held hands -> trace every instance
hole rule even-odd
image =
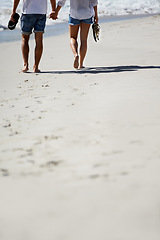
[[[62,7],[58,5],[56,9],[54,10],[56,11],[52,11],[50,15],[50,19],[51,18],[54,20],[58,19],[58,14],[61,8]]]
[[[55,11],[52,11],[50,14],[49,18],[52,18],[54,20],[58,19],[58,13],[55,9]]]

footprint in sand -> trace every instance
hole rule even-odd
[[[100,83],[92,83],[94,84],[90,84],[90,86],[100,85],[98,84]]]
[[[7,123],[9,124],[2,126],[5,128],[11,127],[11,123]]]
[[[13,133],[8,136],[14,136],[20,134],[20,132],[17,132],[17,131]]]
[[[102,179],[107,178],[108,180],[109,175],[107,174],[91,174],[89,177],[89,178],[94,180],[95,179],[100,179],[101,178]]]
[[[60,136],[50,135],[52,136],[44,136],[44,139],[47,140],[57,140],[62,137]]]
[[[129,174],[129,172],[123,171],[125,172],[122,172],[119,174],[125,176]]]
[[[97,174],[93,174],[89,176],[89,178],[94,179],[96,179],[100,177],[101,176]]]
[[[0,169],[0,174],[1,172],[2,176],[9,176],[9,171],[6,169]]]
[[[56,160],[52,160],[54,161],[49,161],[46,163],[39,166],[42,168],[44,168],[51,169],[55,167],[56,167],[60,166],[58,165],[61,164],[62,161],[58,160],[60,161]]]
[[[73,88],[73,91],[79,91],[81,89],[77,88]]]

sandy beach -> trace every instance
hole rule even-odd
[[[159,27],[160,16],[154,16],[145,18],[106,23],[101,23],[101,34],[99,43],[94,42],[91,30],[89,35],[88,52],[85,63],[86,70],[76,71],[72,68],[73,58],[69,43],[69,33],[44,39],[44,52],[40,66],[41,74],[32,73],[34,41],[31,41],[30,68],[30,73],[21,73],[22,61],[20,42],[0,43],[0,180],[0,240],[130,240],[160,240],[160,176],[159,172],[160,166],[160,35]]]

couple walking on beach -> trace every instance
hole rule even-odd
[[[76,69],[80,68],[84,68],[83,63],[86,55],[87,49],[87,41],[90,25],[94,22],[98,23],[98,17],[97,8],[98,0],[70,0],[69,28],[70,36],[70,44],[74,57],[74,61],[73,65]],[[29,39],[33,29],[34,30],[35,36],[35,44],[36,42],[35,51],[35,60],[33,68],[33,72],[40,72],[39,65],[41,58],[43,50],[43,35],[45,27],[46,22],[47,4],[47,0],[23,0],[23,9],[21,19],[22,44],[21,46],[24,65],[23,72],[27,72],[29,69],[29,65],[28,61],[29,55]],[[66,0],[59,0],[56,7],[56,0],[50,0],[52,11],[50,14],[50,18],[54,20],[58,19],[58,14],[61,8],[65,5]],[[11,17],[11,21],[15,22],[14,17],[20,0],[14,0],[12,13]],[[80,47],[79,49],[77,39],[79,30],[80,30]]]

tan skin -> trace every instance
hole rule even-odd
[[[86,55],[87,49],[87,42],[88,34],[90,26],[90,24],[82,23],[80,24],[82,25],[69,25],[70,39],[70,44],[72,51],[74,55],[74,62],[73,64],[74,68],[84,68],[83,63],[84,59]],[[80,48],[79,50],[80,54],[78,54],[78,44],[77,39],[79,30],[80,28],[80,41],[81,43]]]
[[[33,72],[37,73],[41,71],[38,68],[40,60],[42,55],[43,49],[43,32],[38,32],[36,33],[35,34],[35,44],[36,42],[35,51],[35,63],[33,67]],[[22,72],[27,72],[29,69],[28,59],[29,57],[29,41],[30,35],[26,35],[22,34],[22,42],[21,46],[23,59],[24,63],[24,69],[23,67]]]
[[[76,69],[80,68],[78,69],[84,68],[84,67],[83,63],[87,52],[87,43],[88,35],[90,27],[91,24],[82,23],[79,25],[69,25],[70,39],[70,44],[74,57],[73,67]],[[57,6],[55,13],[49,15],[51,19],[56,20],[59,12],[61,8],[61,6]],[[98,23],[98,17],[97,10],[97,6],[96,7],[95,5],[94,10],[95,13],[94,22]],[[78,44],[77,40],[79,31],[80,29],[80,47],[78,50]]]
[[[37,73],[40,72],[39,67],[39,65],[41,58],[43,50],[43,32],[36,32],[35,35],[35,42],[36,44],[34,54],[35,52],[34,61],[33,72]],[[22,72],[27,72],[29,69],[29,65],[28,61],[29,57],[29,43],[30,35],[26,35],[22,34],[22,42],[21,46],[23,59],[24,63],[24,67],[22,70]],[[12,13],[10,20],[14,22],[15,21],[13,17],[13,16],[16,12],[16,10],[20,1],[21,0],[14,0],[13,8]],[[50,14],[54,14],[55,13],[56,1],[54,0],[50,0],[51,5],[52,9],[52,13]]]
[[[35,33],[35,40],[36,44],[34,54],[35,52],[34,61],[33,72],[37,73],[41,72],[40,71],[38,67],[39,67],[39,65],[43,50],[43,32],[39,32]],[[27,72],[29,69],[29,65],[28,61],[29,57],[29,41],[30,35],[26,35],[22,34],[22,42],[21,46],[23,59],[24,63],[24,69],[23,67],[22,72]]]

